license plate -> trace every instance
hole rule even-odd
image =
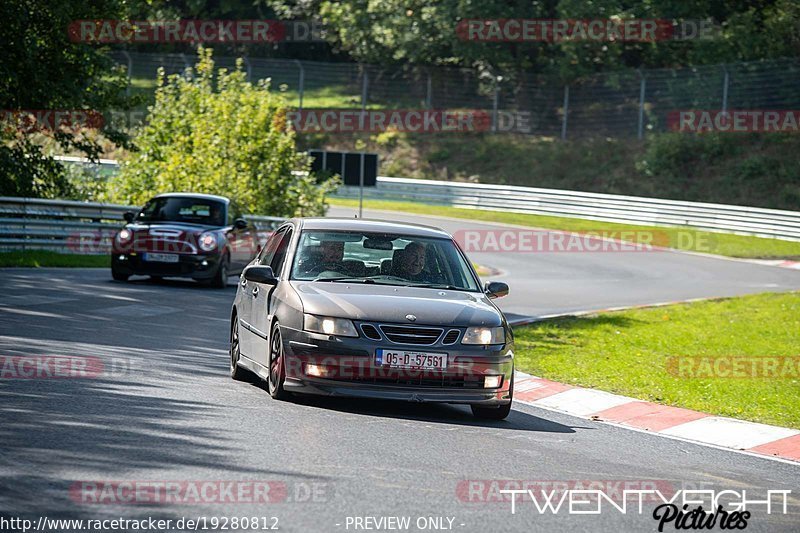
[[[393,368],[405,368],[429,370],[442,370],[447,369],[448,357],[446,353],[436,353],[409,351],[382,349],[376,350],[376,364],[383,365]]]
[[[152,253],[143,254],[143,261],[154,262],[177,263],[179,260],[179,256],[176,254]]]

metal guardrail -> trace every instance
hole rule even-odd
[[[385,177],[378,177],[377,187],[364,189],[364,197],[368,199],[407,201],[466,208],[577,218],[618,223],[672,226],[788,240],[800,240],[800,212],[718,204],[668,200],[662,199],[515,186],[465,183]],[[358,198],[358,187],[342,187],[336,192],[339,198]]]
[[[111,241],[123,222],[123,214],[128,211],[138,211],[138,207],[113,204],[92,203],[75,201],[9,197],[0,197],[0,251],[39,249],[71,253],[94,254],[109,253],[111,246]],[[253,215],[245,217],[255,224],[263,241],[267,233],[278,223],[286,219],[279,217]]]

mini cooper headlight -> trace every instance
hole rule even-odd
[[[352,337],[357,337],[358,334],[352,321],[348,319],[318,316],[308,314],[304,314],[304,330],[329,335]]]
[[[121,244],[125,244],[131,241],[133,234],[129,229],[123,228],[118,233],[116,237],[118,242]]]
[[[492,327],[488,328],[484,327],[471,327],[467,329],[462,339],[462,344],[488,345],[493,344],[503,344],[505,341],[505,329],[500,325],[499,327]]]
[[[217,246],[217,241],[216,237],[213,233],[207,232],[200,235],[198,239],[198,244],[201,250],[208,252],[213,251]]]

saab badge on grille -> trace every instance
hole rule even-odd
[[[416,321],[417,317],[416,316],[412,314],[409,314],[405,316],[406,319],[412,322]]]

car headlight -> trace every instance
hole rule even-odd
[[[198,239],[198,244],[201,250],[208,252],[213,251],[217,246],[217,238],[213,233],[207,232],[200,235]]]
[[[116,237],[118,242],[121,244],[125,244],[131,241],[133,234],[129,229],[123,228],[118,233]]]
[[[471,327],[467,329],[462,339],[462,344],[490,345],[491,344],[503,344],[505,341],[505,332],[504,327],[500,326],[498,327]]]
[[[358,334],[352,321],[348,319],[328,317],[304,314],[304,330],[329,335],[352,337],[357,337]]]

